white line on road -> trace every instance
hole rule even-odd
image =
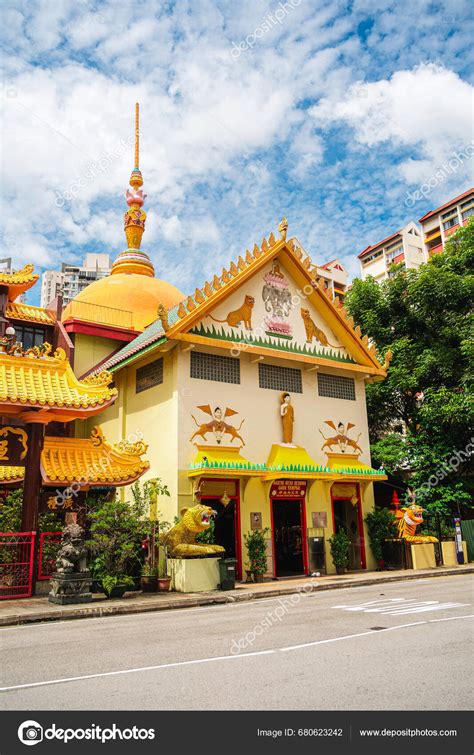
[[[374,634],[383,634],[387,631],[391,631],[431,623],[427,620],[385,628],[381,630],[370,630],[366,632],[328,639],[286,647],[225,656],[214,657],[149,666],[94,674],[15,685],[0,688],[0,692],[5,692],[22,689],[39,687],[98,678],[115,676],[193,665],[257,656],[275,654],[307,647],[321,645]],[[449,617],[453,619],[474,618],[473,616]]]
[[[379,633],[382,630],[370,630],[365,632],[334,638],[323,640],[305,643],[297,645],[280,648],[282,652],[313,646],[330,643],[353,638]],[[428,623],[424,621],[423,621],[410,624],[398,625],[389,629],[398,629]],[[387,631],[385,627],[383,631]]]
[[[339,609],[348,612],[378,613],[383,615],[398,616],[438,610],[445,610],[469,606],[471,604],[465,604],[453,601],[443,603],[436,600],[419,600],[415,598],[406,599],[404,598],[383,598],[356,604],[345,604],[333,606],[334,609]]]

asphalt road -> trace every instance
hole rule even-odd
[[[391,710],[464,710],[472,708],[474,598],[471,575],[417,580],[366,587],[302,593],[298,596],[156,613],[71,621],[1,629],[0,705],[4,710],[159,709],[301,710]]]

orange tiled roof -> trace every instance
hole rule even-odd
[[[134,482],[150,467],[149,462],[143,457],[148,447],[141,441],[131,444],[124,441],[114,445],[107,442],[99,427],[94,427],[90,438],[86,439],[52,437],[46,436],[41,459],[41,468],[44,484],[69,484],[75,481],[87,485],[125,485]]]
[[[6,309],[6,315],[7,319],[21,320],[48,325],[53,325],[56,321],[56,315],[51,311],[38,307],[17,302],[8,302]]]
[[[34,266],[30,264],[26,264],[21,270],[8,272],[0,272],[0,286],[7,286],[9,290],[8,293],[8,300],[13,301],[21,294],[33,286],[39,278],[38,274],[34,273]]]
[[[65,438],[46,436],[41,457],[41,468],[43,484],[47,485],[68,486],[73,482],[79,482],[86,486],[103,485],[120,486],[130,484],[139,478],[150,466],[148,461],[143,457],[148,447],[141,441],[132,444],[123,442],[114,445],[108,444],[99,427],[95,427],[88,439]],[[24,466],[0,466],[0,482],[5,484],[21,482],[24,478]]]
[[[21,482],[24,477],[24,467],[20,466],[0,466],[0,483],[4,484]]]
[[[50,357],[51,345],[46,343],[41,347],[35,347],[24,352],[18,344],[7,353],[0,351],[0,403],[11,409],[16,407],[22,410],[29,408],[55,408],[62,415],[79,417],[85,413],[93,414],[101,410],[114,401],[117,395],[117,389],[109,387],[113,377],[105,371],[97,376],[80,381],[75,376],[63,349],[59,348]]]

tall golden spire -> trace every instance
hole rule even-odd
[[[130,178],[129,183],[132,188],[126,190],[126,201],[129,208],[124,215],[124,227],[128,248],[117,257],[112,267],[112,274],[125,273],[134,273],[154,277],[154,268],[147,254],[140,250],[142,236],[145,230],[146,212],[142,209],[147,195],[142,192],[143,179],[139,166],[139,103],[135,104],[135,135],[134,166]]]

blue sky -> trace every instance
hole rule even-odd
[[[283,214],[289,219],[289,235],[295,235],[318,264],[340,256],[353,275],[358,272],[357,252],[472,185],[472,4],[466,0],[430,2],[423,0],[328,2],[297,0],[282,2],[196,0],[175,2],[61,1],[3,0],[1,6],[3,46],[3,171],[2,256],[13,255],[16,266],[31,260],[39,270],[82,259],[87,251],[109,252],[113,258],[126,246],[122,228],[125,192],[133,160],[133,120],[135,100],[141,103],[141,167],[146,189],[148,220],[142,246],[151,255],[157,273],[188,293],[276,227]],[[28,299],[37,304],[39,288]]]

